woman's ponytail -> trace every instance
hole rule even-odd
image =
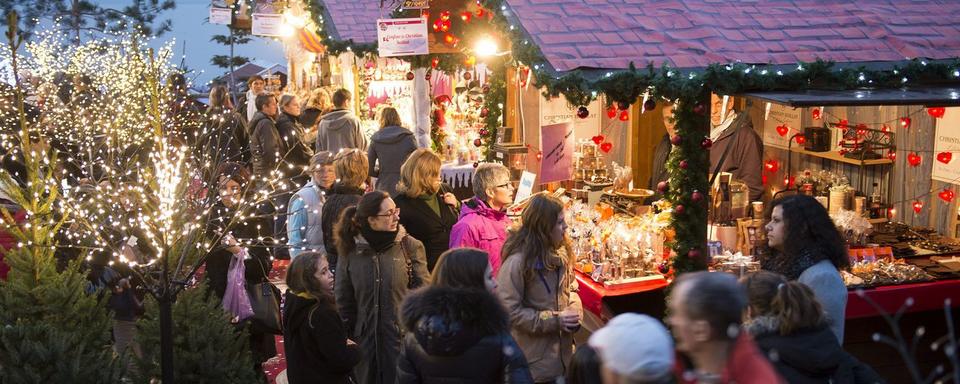
[[[802,329],[820,326],[825,322],[822,308],[811,289],[802,283],[795,281],[791,281],[779,284],[770,306],[773,313],[778,318],[781,335],[788,335]]]
[[[334,231],[335,235],[334,237],[335,243],[339,257],[345,257],[356,248],[356,243],[355,238],[359,233],[360,229],[356,218],[357,206],[348,206],[341,214],[335,226]]]

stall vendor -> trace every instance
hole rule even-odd
[[[710,172],[730,172],[734,178],[748,184],[750,201],[757,201],[761,199],[763,193],[762,172],[763,146],[762,140],[754,129],[752,122],[748,113],[735,110],[732,96],[726,99],[714,94],[711,97],[712,106],[711,111],[711,127],[710,138],[713,143],[710,153]],[[717,171],[717,166],[721,161],[724,157],[722,166]]]

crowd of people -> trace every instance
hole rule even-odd
[[[565,202],[546,193],[530,197],[517,225],[506,213],[515,195],[508,168],[496,163],[480,163],[471,179],[473,196],[461,202],[441,179],[441,157],[430,149],[418,149],[412,132],[404,127],[395,108],[382,108],[379,129],[368,142],[351,108],[352,94],[343,88],[330,94],[318,89],[303,97],[265,92],[263,79],[253,76],[245,96],[235,107],[225,86],[213,87],[196,148],[217,166],[204,171],[219,196],[205,233],[220,242],[205,258],[204,282],[232,316],[233,285],[266,283],[275,258],[290,258],[281,320],[290,383],[606,383],[871,383],[883,380],[842,349],[846,291],[838,270],[849,267],[842,240],[822,206],[807,196],[789,196],[771,203],[766,229],[769,248],[761,272],[738,280],[730,274],[699,272],[677,277],[669,297],[667,325],[640,313],[618,315],[577,348],[574,337],[581,331],[584,313],[572,267],[574,256],[566,235]],[[102,270],[90,280],[113,288],[118,350],[137,347],[128,336],[141,305],[128,280],[118,284]],[[257,367],[276,353],[272,331],[249,326],[249,345]],[[273,191],[267,204],[241,205],[245,196],[268,187]],[[229,277],[236,270],[242,271],[242,282]]]

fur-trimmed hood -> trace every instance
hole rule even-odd
[[[414,335],[418,343],[428,355],[452,356],[461,354],[486,336],[509,332],[509,321],[505,310],[495,295],[480,289],[465,289],[430,286],[411,293],[401,306],[401,325]]]

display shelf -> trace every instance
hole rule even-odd
[[[892,165],[894,161],[887,158],[862,160],[847,158],[835,151],[819,152],[808,151],[801,148],[791,149],[792,152],[821,158],[845,163],[855,165],[871,166],[888,165]]]
[[[887,223],[889,219],[885,218],[876,218],[874,219],[868,219],[868,222],[872,224],[878,224]]]

